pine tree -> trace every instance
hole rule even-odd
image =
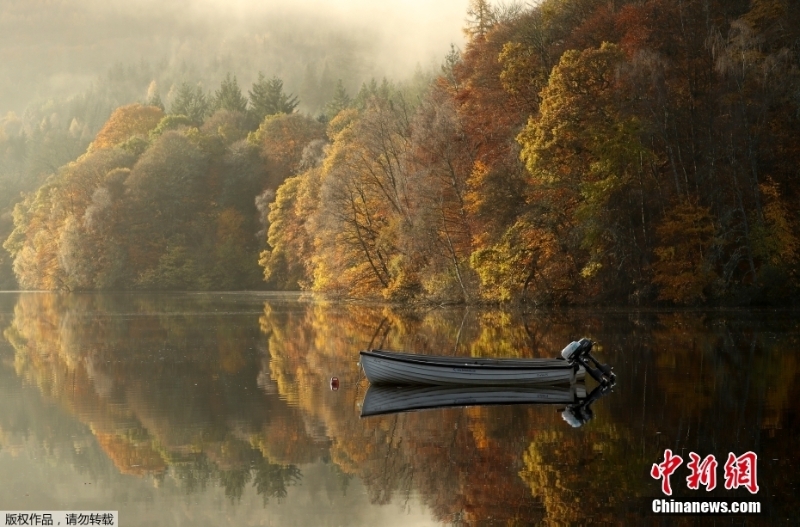
[[[337,82],[333,98],[326,105],[325,110],[325,114],[329,120],[336,116],[340,111],[351,106],[352,100],[343,85],[343,84],[340,78]]]
[[[219,90],[215,92],[214,100],[211,106],[215,111],[221,109],[236,112],[245,112],[247,108],[247,100],[242,94],[235,76],[231,77],[230,72],[222,82]]]
[[[297,97],[291,94],[286,95],[283,91],[283,82],[277,77],[267,80],[263,74],[259,72],[259,77],[249,93],[250,102],[254,116],[260,123],[266,116],[282,113],[291,114],[299,103]]]
[[[442,77],[446,80],[448,85],[455,90],[459,89],[459,83],[455,73],[455,69],[461,59],[460,51],[456,48],[454,44],[451,44],[450,49],[446,56],[441,68]]]
[[[176,96],[171,106],[170,114],[177,115],[184,115],[190,119],[194,124],[201,124],[209,112],[210,106],[202,89],[199,85],[193,87],[188,83],[184,81],[179,88]]]
[[[464,30],[467,36],[473,39],[478,38],[483,39],[488,31],[496,23],[496,14],[492,7],[487,0],[470,0],[469,7],[467,14],[469,18],[467,20],[467,26]]]

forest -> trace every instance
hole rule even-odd
[[[800,4],[786,0],[550,0],[524,5],[471,0],[467,14],[464,49],[453,46],[434,75],[419,72],[407,80],[372,80],[353,91],[349,77],[332,72],[327,100],[301,113],[302,103],[273,72],[230,71],[214,90],[184,80],[165,103],[155,80],[145,98],[122,100],[114,107],[99,107],[91,93],[68,103],[92,118],[52,119],[44,106],[34,126],[10,112],[0,123],[0,235],[5,239],[0,257],[0,287],[48,290],[307,290],[332,298],[359,298],[395,302],[569,304],[787,304],[796,302],[798,287],[798,169],[800,158]],[[248,89],[237,77],[255,79]],[[114,81],[124,85],[124,67]]]

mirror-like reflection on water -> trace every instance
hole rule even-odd
[[[5,339],[0,350],[0,509],[57,510],[119,510],[123,525],[393,525],[664,524],[666,520],[650,513],[648,498],[662,497],[660,483],[648,474],[667,448],[689,460],[689,452],[715,455],[720,464],[717,490],[688,490],[685,464],[671,477],[676,496],[756,499],[762,503],[761,516],[714,516],[717,525],[793,523],[799,512],[794,496],[799,488],[794,443],[798,428],[799,319],[792,312],[722,311],[645,312],[577,310],[526,314],[472,308],[402,309],[383,306],[313,303],[295,295],[237,294],[72,294],[0,293],[0,321]],[[569,341],[584,336],[595,339],[597,356],[614,367],[620,381],[612,392],[593,405],[595,418],[579,429],[568,426],[555,405],[468,406],[360,417],[367,384],[358,365],[358,350],[371,346],[448,355],[552,357]],[[751,450],[758,454],[758,494],[724,489],[722,467],[729,452],[739,455]],[[669,517],[667,523],[694,524],[698,516]],[[329,389],[331,376],[340,379],[339,391]]]

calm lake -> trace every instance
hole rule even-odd
[[[759,525],[794,524],[800,512],[797,442],[799,422],[800,318],[796,312],[757,310],[680,311],[572,310],[524,313],[468,308],[401,309],[379,305],[325,304],[296,295],[255,293],[90,294],[0,293],[0,510],[119,510],[120,525],[245,526],[345,526],[674,524]],[[593,338],[597,357],[613,366],[619,380],[613,390],[590,406],[595,417],[579,428],[563,420],[565,404],[455,407],[360,418],[368,384],[358,366],[359,350],[374,347],[463,356],[554,357],[571,339]],[[666,498],[650,469],[664,460],[666,448],[684,459],[671,478],[673,497],[760,501],[762,514],[752,516],[657,516],[651,512],[652,498]],[[730,452],[740,457],[748,452],[757,454],[756,495],[743,487],[726,490],[724,466]],[[690,452],[717,460],[717,488],[692,490],[688,486]],[[588,379],[582,389],[590,393],[597,383]],[[339,378],[339,390],[330,390],[331,377]]]

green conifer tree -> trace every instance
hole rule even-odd
[[[230,72],[222,82],[219,90],[216,90],[212,106],[215,111],[221,109],[236,112],[245,112],[247,108],[247,100],[242,94],[237,81],[236,76],[231,77]]]
[[[325,114],[328,120],[332,119],[334,117],[342,110],[351,106],[352,100],[344,87],[341,78],[337,82],[333,97],[325,107]]]
[[[282,113],[288,114],[292,113],[299,103],[297,97],[291,94],[286,95],[283,91],[283,82],[277,77],[267,80],[263,73],[259,73],[259,78],[253,85],[252,89],[249,93],[249,99],[253,114],[257,121],[260,122],[267,116]]]
[[[179,88],[170,110],[170,114],[177,115],[184,115],[190,119],[194,124],[201,124],[210,111],[210,105],[202,89],[199,85],[193,86],[184,81]]]

